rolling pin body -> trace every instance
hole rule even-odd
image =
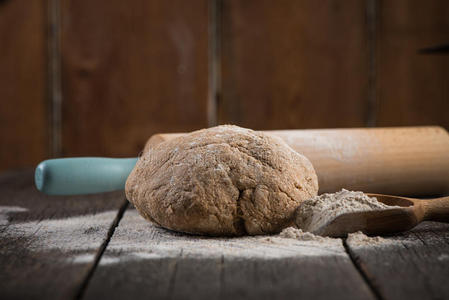
[[[275,131],[264,131],[282,139],[296,151],[306,156],[312,163],[318,175],[320,189],[320,193],[337,191],[343,188],[367,192],[397,195],[419,196],[448,194],[449,190],[449,135],[443,128],[435,126],[421,127],[366,128],[354,129],[285,130]],[[146,148],[167,140],[177,137],[183,134],[158,134],[151,137],[147,143]]]

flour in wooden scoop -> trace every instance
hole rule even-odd
[[[389,206],[379,201],[374,197],[370,197],[362,192],[354,191],[350,191],[343,189],[336,193],[328,193],[317,196],[302,202],[296,212],[296,225],[305,232],[319,233],[319,230],[331,222],[337,217],[343,214],[356,212],[382,210],[394,208],[398,206]]]

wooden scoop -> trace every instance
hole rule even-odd
[[[436,198],[423,200],[419,199],[377,194],[366,194],[371,197],[376,197],[378,201],[390,206],[401,206],[398,208],[393,208],[384,210],[372,211],[355,212],[343,214],[337,217],[314,233],[324,236],[337,237],[343,237],[350,233],[360,231],[369,235],[377,235],[401,232],[406,231],[411,229],[423,221],[430,221],[449,222],[449,197]]]

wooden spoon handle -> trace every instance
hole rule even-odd
[[[424,220],[433,221],[445,222],[449,222],[449,197],[441,197],[443,198],[438,198],[426,200],[423,200],[422,204],[424,209]]]

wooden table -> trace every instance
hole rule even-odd
[[[112,299],[286,299],[449,299],[449,225],[440,223],[424,223],[410,232],[385,238],[389,241],[387,246],[361,246],[337,239],[330,248],[311,241],[299,241],[274,237],[215,239],[178,234],[157,227],[143,220],[125,199],[123,192],[84,196],[52,197],[41,194],[34,188],[32,171],[11,171],[0,175],[0,299],[68,299],[72,298],[93,299],[105,298]]]

